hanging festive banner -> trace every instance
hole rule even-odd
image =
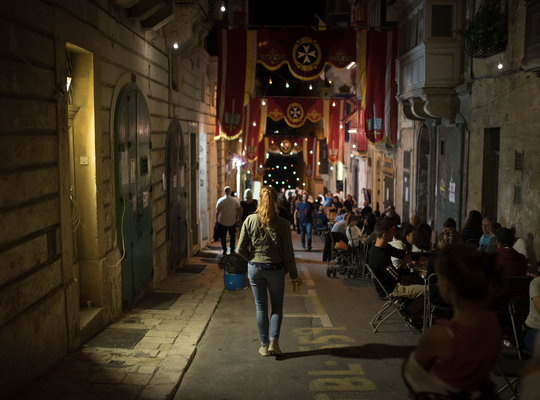
[[[258,37],[257,62],[262,64],[266,68],[272,71],[279,69],[284,63],[288,64],[290,72],[298,79],[307,81],[316,79],[323,71],[326,65],[331,65],[336,68],[345,68],[356,59],[356,48],[355,41],[356,33],[352,30],[339,31],[287,30],[273,30],[259,29]]]
[[[219,43],[218,56],[217,114],[215,139],[222,137],[229,140],[237,139],[242,133],[242,127],[244,123],[244,107],[249,101],[250,93],[253,93],[255,85],[255,68],[254,55],[256,51],[257,31],[241,29],[235,30],[228,30],[218,29],[218,39]]]
[[[309,179],[314,175],[316,155],[317,140],[313,137],[309,137],[304,140],[304,161],[306,165],[306,175]]]
[[[385,79],[385,114],[384,131],[387,144],[394,148],[396,141],[396,63],[395,61],[397,57],[397,28],[394,28],[393,31],[387,34],[386,70]]]
[[[365,98],[367,82],[367,31],[356,32],[357,53],[356,54],[357,58],[356,62],[357,66],[356,82],[357,86],[357,98],[361,100],[361,109],[364,110],[365,108]]]
[[[366,136],[370,142],[377,143],[386,137],[388,144],[395,145],[395,65],[394,61],[396,57],[397,47],[397,28],[390,32],[378,32],[371,30],[367,32],[367,82],[365,102]],[[381,57],[381,51],[384,51],[385,57]]]
[[[325,127],[328,126],[328,132],[324,135],[327,137],[328,151],[328,161],[333,164],[337,161],[344,163],[344,145],[345,137],[343,129],[343,125],[340,121],[345,117],[345,106],[346,100],[331,99],[324,101],[331,103],[329,107],[329,121],[327,125],[325,122]]]
[[[243,146],[246,159],[251,162],[257,158],[259,142],[264,133],[266,118],[260,98],[256,97],[251,99],[245,109],[244,127],[243,129],[244,133]]]
[[[254,169],[253,174],[256,179],[260,179],[264,176],[265,172],[264,168],[266,160],[266,150],[267,146],[268,138],[263,138],[263,140],[259,143],[257,160],[254,163]]]
[[[323,103],[322,99],[285,99],[267,98],[268,116],[275,121],[278,121],[284,118],[286,123],[293,128],[297,128],[303,125],[306,119],[310,120],[312,122],[318,122],[323,116]]]
[[[280,152],[286,155],[291,154],[297,153],[303,150],[303,138],[298,136],[286,136],[288,137],[280,136],[276,136],[269,138],[268,151],[276,152]]]

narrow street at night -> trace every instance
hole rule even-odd
[[[407,391],[401,377],[401,367],[404,360],[417,344],[420,334],[413,335],[398,316],[393,317],[380,327],[380,332],[374,334],[369,322],[384,302],[378,299],[371,279],[348,279],[338,274],[336,278],[326,276],[326,263],[321,262],[323,246],[316,236],[312,252],[296,251],[296,260],[303,282],[300,292],[293,292],[290,280],[286,278],[284,318],[280,340],[282,356],[261,357],[257,351],[260,345],[255,318],[255,305],[251,290],[225,291],[200,343],[195,356],[179,387],[175,400],[214,399],[311,399],[320,400],[343,399],[406,399]],[[300,236],[293,233],[295,248],[300,249]]]
[[[540,400],[540,0],[0,0],[0,400],[399,400]]]

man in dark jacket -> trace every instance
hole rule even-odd
[[[419,316],[423,308],[424,285],[412,285],[404,286],[401,282],[405,269],[413,258],[404,251],[399,250],[388,244],[394,237],[395,233],[394,228],[394,223],[388,219],[384,219],[377,222],[375,226],[376,241],[369,254],[370,259],[369,264],[379,281],[386,291],[392,297],[399,298],[406,298],[418,301],[412,302],[408,309],[411,315]],[[396,269],[393,265],[391,257],[399,258],[403,260],[400,267]],[[379,296],[384,297],[385,294],[381,287],[376,282],[375,286]],[[421,258],[417,255],[415,262]]]

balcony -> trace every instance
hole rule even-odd
[[[454,88],[462,83],[463,40],[453,31],[462,26],[463,2],[458,0],[441,1],[437,0],[403,0],[394,3],[393,7],[399,11],[398,39],[399,67],[398,79],[399,85],[398,100],[403,107],[403,112],[407,118],[415,120],[433,119],[438,121],[443,117],[452,121],[459,110],[459,101]]]

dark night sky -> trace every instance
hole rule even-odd
[[[318,21],[314,14],[317,13],[324,21],[325,13],[325,0],[249,0],[249,21],[250,25],[298,25],[302,26],[311,25],[317,25]]]

